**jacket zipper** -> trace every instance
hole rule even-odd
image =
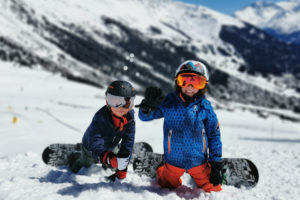
[[[171,151],[171,140],[172,134],[172,130],[173,129],[169,130],[168,137],[168,152],[170,155]]]
[[[202,132],[203,144],[203,154],[205,151],[206,143],[205,136],[205,132],[204,128]]]

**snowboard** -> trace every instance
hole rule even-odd
[[[242,158],[223,158],[222,163],[223,161],[223,167],[222,172],[223,176],[223,180],[222,184],[227,185],[233,186],[239,188],[241,187],[252,188],[258,183],[259,175],[258,170],[254,163],[248,159]],[[134,172],[140,175],[145,175],[151,178],[155,178],[156,174],[156,170],[159,166],[163,164],[164,160],[164,156],[161,154],[150,152],[144,152],[146,156],[142,157],[138,157],[134,158],[133,163],[133,168]]]
[[[48,165],[55,166],[64,166],[68,165],[68,160],[69,156],[73,153],[80,153],[82,148],[82,144],[81,143],[73,144],[66,144],[58,143],[56,144],[52,144],[48,146],[43,150],[42,157],[43,162]],[[134,146],[133,151],[130,162],[132,163],[134,158],[137,157],[141,157],[145,156],[145,152],[153,152],[152,148],[148,143],[142,142],[138,142],[134,144]]]
[[[55,144],[52,144],[46,147],[43,151],[42,156],[42,160],[43,160],[45,164],[55,166],[61,166],[68,165],[68,159],[71,154],[72,153],[76,153],[76,152],[80,153],[82,148],[82,144],[81,143],[73,144],[68,144],[59,143]]]

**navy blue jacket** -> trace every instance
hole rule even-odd
[[[177,167],[183,168],[187,170],[200,165],[208,161],[217,161],[221,160],[222,154],[222,146],[218,121],[210,102],[204,98],[200,98],[186,106],[183,105],[183,101],[180,97],[177,92],[175,92],[167,95],[167,96],[156,110],[152,112],[148,115],[139,110],[139,118],[144,121],[148,121],[160,118],[164,118],[164,125],[163,129],[164,133],[164,148],[165,162]]]
[[[83,137],[82,142],[84,147],[91,152],[95,160],[96,161],[100,161],[102,155],[107,151],[112,151],[121,141],[121,145],[119,153],[123,154],[131,154],[133,148],[135,135],[135,130],[134,111],[132,110],[128,112],[126,116],[128,123],[124,125],[123,131],[120,131],[120,128],[115,127],[113,123],[111,113],[107,106],[104,106],[95,114],[91,123],[87,129]]]

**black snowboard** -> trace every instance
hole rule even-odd
[[[59,144],[52,144],[46,147],[43,152],[42,154],[42,158],[45,164],[51,165],[54,166],[61,166],[68,165],[68,159],[69,155],[73,152],[81,152],[82,145],[81,143],[73,144],[63,144],[57,143]]]
[[[148,143],[144,142],[138,142],[134,144],[133,152],[131,157],[130,162],[131,163],[133,162],[134,158],[141,157],[145,157],[146,152],[153,152],[153,149],[152,148]]]
[[[250,160],[242,158],[223,158],[223,182],[222,184],[234,186],[238,188],[243,187],[249,188],[253,188],[258,182],[259,176],[257,168]],[[154,179],[156,175],[156,170],[159,166],[163,164],[164,159],[163,155],[151,152],[146,152],[144,157],[138,157],[134,158],[133,162],[133,166],[134,172],[140,175],[145,175]]]
[[[68,158],[72,152],[73,153],[80,152],[82,147],[82,143],[72,144],[63,144],[57,143],[59,144],[52,144],[46,147],[43,152],[42,154],[42,158],[45,164],[51,165],[54,166],[61,166],[68,165]],[[142,142],[138,142],[134,144],[134,145],[132,157],[130,161],[132,162],[135,157],[142,157],[144,156],[146,151],[149,152],[153,152],[152,148],[148,143]]]

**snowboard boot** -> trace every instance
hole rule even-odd
[[[79,152],[72,152],[68,158],[68,160],[69,166],[71,170],[73,173],[77,173],[81,168],[80,161],[81,153]]]

